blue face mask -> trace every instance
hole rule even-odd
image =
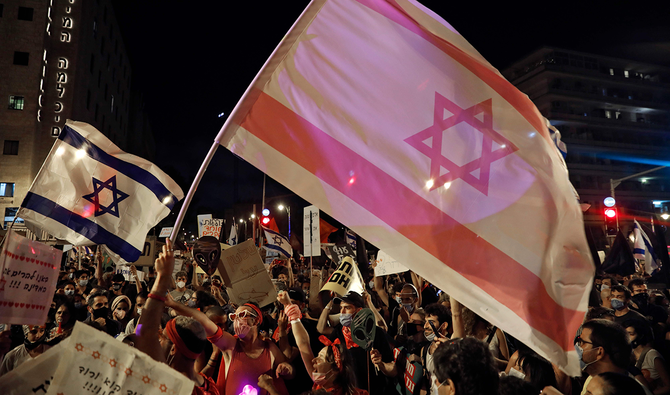
[[[340,314],[340,322],[343,326],[348,327],[350,327],[353,320],[353,318],[352,314],[347,314],[344,313]]]
[[[575,349],[577,352],[579,360],[580,365],[580,369],[583,371],[590,365],[596,362],[597,362],[597,360],[587,363],[583,360],[583,355],[584,351],[579,345],[575,344]]]
[[[615,310],[619,311],[625,308],[625,303],[619,299],[612,299],[611,302],[612,308]]]

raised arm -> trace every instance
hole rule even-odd
[[[374,286],[375,290],[382,301],[389,308],[389,296],[384,285],[384,278],[377,275],[375,270],[374,279]],[[375,269],[377,264],[376,261],[372,265]]]
[[[178,315],[190,316],[202,324],[209,340],[220,349],[223,351],[233,349],[236,343],[236,338],[229,333],[221,331],[219,327],[206,316],[206,314],[196,309],[190,308],[180,303],[176,302],[173,299],[169,298],[165,301],[167,306],[175,310]]]
[[[163,355],[159,341],[158,334],[161,329],[161,317],[164,310],[165,295],[167,294],[174,265],[174,257],[172,248],[172,244],[168,238],[155,262],[156,279],[142,312],[136,331],[137,338],[135,342],[136,348],[144,352],[159,362],[165,362],[165,356]]]
[[[331,311],[333,303],[332,298],[323,310],[321,314],[317,323],[317,331],[322,334],[327,336],[331,334],[333,330],[333,328],[327,325],[329,315]]]
[[[388,327],[385,320],[384,319],[376,308],[372,303],[370,294],[364,291],[363,296],[364,298],[368,308],[372,311],[375,317],[376,322],[377,326],[378,326],[386,332],[388,332]]]
[[[302,359],[308,373],[312,378],[313,368],[312,360],[315,358],[313,352],[311,349],[309,335],[301,321],[299,319],[290,320],[295,339]],[[290,312],[289,306],[292,306],[287,292],[283,291],[278,294],[277,300],[284,305],[286,311],[288,307]]]
[[[415,286],[417,290],[418,306],[422,306],[422,290],[424,282],[423,278],[419,276],[419,275],[412,271],[410,271],[411,278],[414,286]]]
[[[461,309],[462,311],[462,306],[454,297],[450,295],[450,301],[452,313],[452,317],[453,333],[451,338],[454,339],[463,338],[465,335],[464,324],[462,318]]]

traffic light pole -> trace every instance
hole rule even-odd
[[[622,182],[634,178],[653,172],[666,168],[668,166],[659,166],[654,168],[641,172],[622,178],[618,179],[610,179],[610,185],[611,197],[615,199],[615,188],[619,186]],[[617,228],[617,232],[619,229],[619,225],[618,216],[617,214],[616,220]]]

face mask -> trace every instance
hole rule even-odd
[[[373,280],[369,282],[369,288],[371,289],[375,289],[374,285],[374,281]]]
[[[46,337],[46,332],[45,330],[45,334],[34,342],[31,342],[26,339],[24,339],[24,345],[27,350],[32,350],[40,346],[44,341]]]
[[[180,288],[184,288],[186,284],[184,283],[186,282],[181,281],[179,282],[177,282],[177,287]]]
[[[142,308],[137,308],[137,315],[141,315],[142,313]]]
[[[84,287],[88,284],[88,280],[79,280],[79,285],[83,287]]]
[[[625,307],[625,303],[619,299],[612,299],[611,302],[612,308],[615,310],[619,311],[624,309]]]
[[[601,290],[610,289],[610,286],[606,284],[602,284],[601,286]]]
[[[327,372],[323,373],[313,372],[312,377],[313,380],[316,385],[323,383],[326,379],[327,374],[331,372],[333,370],[332,369]]]
[[[74,273],[69,273],[68,276],[71,280],[72,279],[74,278]]]
[[[93,310],[92,314],[95,319],[100,318],[107,318],[109,313],[109,308],[105,307],[104,307],[97,309]]]
[[[350,327],[353,320],[353,318],[352,314],[340,314],[340,322],[343,326],[348,327]]]
[[[116,310],[115,314],[116,316],[119,320],[123,320],[124,319],[126,315],[126,311],[122,310]]]
[[[433,342],[435,340],[436,336],[434,332],[429,333],[431,334],[425,335],[425,337],[429,342]]]
[[[526,375],[522,372],[516,369],[512,368],[511,368],[508,374],[510,376],[518,378],[522,380],[525,380]]]
[[[193,308],[196,306],[196,302],[192,299],[190,299],[189,301],[188,299],[187,305],[188,307]]]
[[[74,290],[65,290],[64,292],[66,296],[70,296],[74,295]]]
[[[239,319],[234,321],[234,331],[237,336],[241,339],[245,338],[251,329],[251,327],[243,323]]]
[[[83,307],[83,303],[79,302],[75,302],[77,303],[74,303],[74,307],[78,309],[82,308]]]
[[[583,372],[589,365],[590,365],[596,362],[597,362],[597,360],[587,363],[583,360],[583,355],[584,351],[579,345],[575,344],[575,349],[577,352],[580,364],[580,367]]]
[[[414,305],[412,304],[405,304],[401,305],[407,310],[407,312],[411,314],[412,313],[414,309]]]
[[[645,293],[641,293],[643,294],[638,294],[631,297],[632,301],[641,309],[645,309],[648,305],[649,296]]]
[[[431,386],[431,394],[438,394],[438,389],[445,383],[441,383],[438,385],[436,385],[437,380],[430,380],[432,381]]]
[[[396,296],[395,299],[398,304],[402,304],[401,298],[400,296]]]
[[[119,291],[117,290],[121,289],[121,284],[113,284],[112,288],[114,289],[112,290]]]

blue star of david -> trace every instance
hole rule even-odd
[[[276,245],[281,245],[283,243],[283,239],[280,236],[276,235],[273,237],[273,241],[274,241]]]
[[[103,182],[94,177],[92,178],[94,187],[93,193],[83,196],[84,199],[94,204],[95,208],[95,217],[108,213],[118,218],[119,217],[118,204],[129,196],[129,195],[117,189],[116,184],[116,177],[114,176]],[[108,189],[112,192],[113,200],[111,204],[106,207],[100,204],[99,193],[105,189]]]

